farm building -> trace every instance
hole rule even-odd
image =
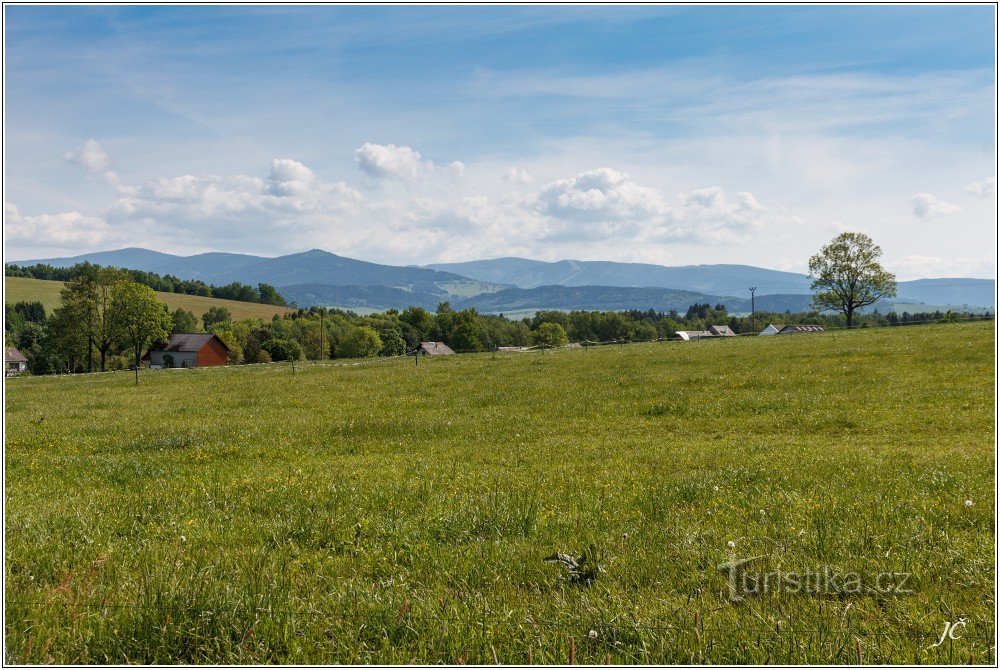
[[[456,353],[442,342],[421,342],[419,347],[413,352],[418,355],[450,355]]]
[[[166,342],[156,343],[143,358],[151,368],[189,368],[227,365],[229,349],[217,335],[211,333],[181,334],[172,334]]]
[[[815,332],[821,332],[825,329],[820,325],[800,324],[787,325],[779,324],[769,324],[764,330],[759,333],[760,336],[767,336],[781,334],[793,334]]]
[[[708,330],[700,331],[677,331],[677,335],[680,339],[685,341],[720,337],[732,337],[736,335],[729,327],[724,325],[720,326],[712,325]]]
[[[19,375],[27,370],[27,359],[16,347],[5,347],[5,376],[15,376]]]

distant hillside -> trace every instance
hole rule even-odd
[[[14,261],[19,264],[46,263],[63,268],[83,261],[173,275],[182,279],[197,279],[217,285],[239,282],[254,285],[262,282],[275,286],[283,296],[301,306],[318,304],[378,309],[416,305],[432,308],[444,301],[498,311],[512,303],[543,302],[530,307],[543,307],[557,300],[573,300],[558,307],[570,309],[630,309],[647,309],[651,300],[659,305],[676,304],[666,296],[697,295],[700,302],[725,302],[730,311],[749,311],[749,286],[757,286],[758,308],[797,311],[807,308],[811,281],[806,275],[743,265],[694,265],[671,267],[650,264],[565,260],[552,263],[519,258],[506,258],[418,267],[385,265],[352,259],[319,250],[271,258],[239,254],[218,253],[178,256],[134,248],[62,258]],[[995,309],[993,279],[949,278],[899,282],[899,296],[894,302],[947,308],[965,306]],[[509,292],[514,287],[520,290],[545,289],[533,295]],[[556,292],[554,286],[582,289],[574,292]],[[611,292],[611,288],[634,289],[629,292]]]
[[[545,286],[529,289],[506,289],[495,293],[476,296],[454,304],[457,309],[474,308],[481,312],[493,313],[506,312],[518,312],[535,309],[590,310],[626,310],[631,309],[685,312],[690,305],[696,303],[724,304],[730,312],[750,312],[750,299],[731,296],[719,296],[696,292],[669,289],[597,286],[572,287],[558,286]],[[804,312],[809,309],[809,296],[786,294],[757,298],[757,310]]]
[[[276,314],[283,314],[292,310],[277,306],[174,293],[157,292],[157,297],[172,310],[182,308],[192,312],[199,318],[212,307],[216,306],[228,308],[235,319],[254,318],[269,320]],[[41,301],[49,315],[60,303],[60,292],[65,282],[12,277],[5,277],[5,302],[11,304],[21,301]]]
[[[306,252],[271,258],[240,254],[210,253],[188,256],[178,256],[142,249],[130,248],[114,251],[91,253],[73,257],[14,261],[18,265],[44,263],[59,267],[66,267],[85,261],[93,263],[173,275],[183,279],[199,279],[211,284],[222,285],[236,281],[253,285],[263,282],[275,286],[285,296],[284,286],[309,284],[324,284],[334,286],[382,286],[438,294],[445,300],[452,295],[444,286],[465,287],[454,295],[469,295],[469,284],[476,286],[476,292],[493,290],[497,288],[450,273],[425,268],[385,265],[352,259],[315,249]]]
[[[489,282],[512,285],[522,288],[555,285],[578,286],[664,287],[717,295],[731,295],[746,291],[748,286],[757,286],[760,293],[810,293],[810,279],[804,275],[743,265],[694,265],[671,267],[651,264],[569,260],[546,262],[517,258],[500,259],[443,264],[432,264],[425,267],[446,271]]]
[[[569,286],[666,287],[673,289],[721,296],[730,295],[745,296],[750,285],[757,287],[757,296],[784,294],[811,294],[811,279],[803,274],[771,270],[747,265],[693,265],[672,267],[650,264],[568,260],[549,262],[510,257],[497,259],[456,263],[431,264],[424,267],[461,274],[474,279],[500,284],[509,284],[522,288],[556,285]],[[944,306],[960,306],[995,307],[994,281],[989,279],[963,278],[940,278],[899,282],[899,302]]]

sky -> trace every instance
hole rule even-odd
[[[4,260],[63,256],[134,246],[187,255],[213,250],[275,256],[315,248],[386,264],[419,264],[504,257],[652,262],[667,265],[738,263],[805,272],[808,259],[840,231],[855,230],[870,234],[884,251],[883,263],[900,278],[996,276],[996,14],[993,6],[278,7],[4,6]]]

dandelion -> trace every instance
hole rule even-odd
[[[966,507],[969,507],[973,506],[973,501],[971,500],[966,500],[964,504],[965,504]]]
[[[764,509],[762,509],[758,512],[762,515],[766,515],[766,513]]]
[[[597,631],[593,629],[591,629],[588,634],[591,640],[592,639],[597,639],[598,635]]]
[[[719,487],[716,485],[714,486],[713,487],[713,492],[717,492],[719,491]]]
[[[733,541],[731,540],[727,542],[727,547],[730,549],[735,549],[736,545],[737,544]]]

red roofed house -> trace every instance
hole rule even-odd
[[[217,335],[210,333],[191,334],[179,333],[170,335],[168,341],[155,344],[143,358],[151,368],[189,368],[228,365],[228,348]]]

